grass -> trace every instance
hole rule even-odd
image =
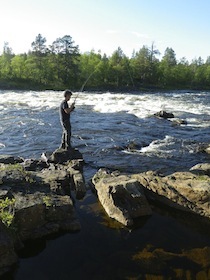
[[[14,218],[15,208],[14,209],[15,204],[15,200],[14,198],[10,199],[7,197],[4,199],[0,199],[0,220],[8,227],[10,227],[12,223]]]

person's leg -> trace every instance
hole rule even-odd
[[[67,149],[71,148],[71,128],[70,121],[67,126],[66,133],[66,145]]]
[[[67,122],[63,123],[64,130],[63,135],[63,142],[62,140],[63,146],[67,149],[71,148],[71,126],[69,121],[65,121]]]
[[[66,139],[65,141],[66,137],[66,131],[63,125],[63,130],[62,135],[61,144],[60,148],[65,149],[66,147]]]

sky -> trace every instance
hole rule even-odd
[[[210,54],[210,0],[0,0],[0,54],[2,53],[4,42],[8,42],[15,54],[26,53],[31,49],[31,44],[39,33],[47,40],[47,46],[57,39],[66,35],[70,35],[75,45],[78,45],[81,53],[92,51],[106,53],[109,57],[119,46],[125,55],[131,58],[133,51],[139,51],[144,45],[150,48],[152,44],[160,51],[159,59],[163,56],[167,47],[173,49],[178,60],[184,57],[189,61],[200,57],[205,61]]]

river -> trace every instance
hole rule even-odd
[[[103,167],[127,173],[137,173],[149,170],[157,170],[165,175],[175,171],[183,171],[200,162],[209,162],[210,156],[199,151],[199,146],[210,142],[210,92],[198,91],[172,91],[170,92],[137,92],[133,93],[91,92],[80,92],[76,101],[76,107],[71,117],[72,129],[72,145],[82,153],[85,161],[84,173],[87,183],[99,168]],[[168,278],[172,270],[176,275],[180,269],[184,275],[202,273],[202,267],[196,267],[192,261],[187,258],[182,264],[178,256],[174,257],[170,262],[171,268],[167,272],[164,265],[152,272],[147,271],[146,266],[137,264],[135,258],[140,250],[154,251],[159,248],[167,252],[179,254],[185,250],[210,248],[209,227],[199,220],[190,222],[188,216],[170,212],[166,209],[154,205],[154,213],[150,218],[142,219],[134,229],[126,229],[108,219],[98,203],[96,198],[89,189],[87,196],[81,201],[77,201],[75,205],[82,225],[81,232],[74,234],[64,234],[27,244],[26,249],[20,252],[20,262],[17,268],[10,275],[11,279],[65,279],[147,279],[145,275],[161,275]],[[60,145],[61,131],[58,109],[63,96],[61,91],[0,91],[0,153],[21,156],[25,158],[39,158],[43,152],[50,154]],[[174,113],[175,119],[166,120],[154,117],[154,114],[162,110]],[[173,121],[179,119],[184,120],[186,124],[176,125]],[[78,95],[75,91],[72,100]]]

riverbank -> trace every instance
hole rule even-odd
[[[44,153],[39,160],[28,159],[24,159],[20,157],[6,156],[0,156],[0,237],[0,275],[4,274],[13,265],[18,262],[17,251],[24,247],[24,242],[28,240],[34,240],[63,231],[70,232],[75,232],[80,230],[81,226],[73,205],[73,201],[71,197],[71,191],[75,191],[75,197],[79,199],[83,198],[86,192],[85,184],[82,173],[83,165],[83,161],[81,153],[77,150],[73,149],[66,151],[62,149],[57,149],[48,159]]]
[[[13,210],[6,208],[14,216],[8,231],[1,222],[1,240],[4,240],[3,245],[7,250],[1,249],[0,261],[1,273],[7,276],[6,271],[14,266],[18,261],[18,252],[24,252],[24,242],[43,238],[47,239],[50,235],[65,232],[73,232],[86,231],[87,224],[79,222],[85,207],[91,207],[89,211],[98,215],[105,225],[126,235],[141,228],[148,221],[154,218],[160,210],[171,217],[175,216],[183,223],[195,226],[197,231],[204,231],[204,235],[208,234],[210,223],[209,216],[210,186],[209,182],[210,166],[205,164],[192,168],[191,173],[176,173],[165,177],[149,172],[141,174],[123,175],[118,172],[110,173],[102,170],[94,176],[93,181],[97,191],[97,197],[104,209],[100,208],[96,199],[92,208],[91,204],[85,204],[81,201],[74,204],[71,197],[71,190],[76,190],[74,197],[85,200],[85,187],[82,173],[82,158],[80,153],[73,151],[67,155],[66,151],[56,150],[48,161],[44,156],[41,161],[25,160],[20,158],[1,156],[1,166],[0,170],[1,180],[1,200],[14,199]],[[201,248],[180,250],[175,246],[173,250],[144,244],[142,248],[135,252],[125,252],[124,259],[127,268],[124,272],[120,266],[116,279],[130,275],[136,279],[137,273],[143,277],[147,274],[152,277],[163,275],[163,278],[174,275],[176,280],[181,275],[190,275],[191,279],[196,275],[208,278],[210,271],[210,239],[209,246]],[[170,262],[175,263],[184,262],[188,269],[184,267],[168,266]],[[113,200],[115,204],[110,206],[108,200]],[[89,191],[87,199],[92,199],[92,195]],[[97,229],[97,223],[92,226]],[[128,271],[133,267],[133,273]],[[129,214],[133,220],[129,221]],[[162,238],[156,236],[160,242]],[[97,277],[102,274],[96,273]],[[95,218],[90,223],[94,223]],[[77,208],[80,203],[80,209]],[[125,218],[121,219],[124,214]]]
[[[118,92],[125,93],[137,93],[141,92],[145,93],[150,92],[159,92],[182,91],[210,91],[210,87],[194,86],[185,87],[179,86],[164,86],[147,84],[143,84],[136,87],[126,87],[128,86],[122,87],[111,86],[105,87],[104,86],[98,87],[93,87],[85,86],[85,87],[82,91],[91,92],[93,93],[98,92],[109,92],[120,93]],[[0,80],[0,90],[27,91],[33,90],[34,91],[50,91],[48,90],[55,91],[61,91],[65,90],[64,86],[58,85],[35,84],[30,81],[24,81],[26,80],[21,81],[9,80]],[[74,87],[70,90],[77,92],[81,91],[81,88],[79,87]]]

